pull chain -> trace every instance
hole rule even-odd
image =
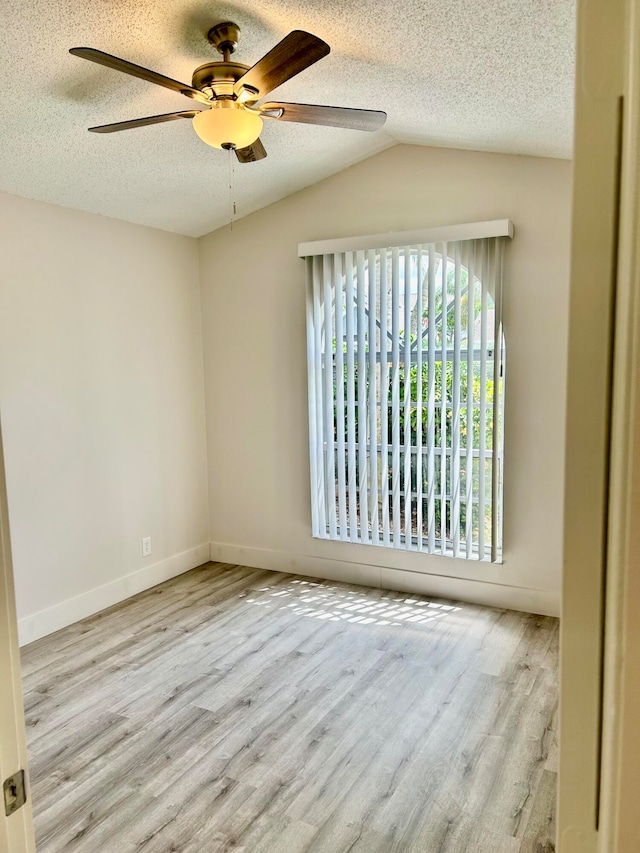
[[[230,230],[233,231],[233,223],[236,212],[236,203],[234,193],[234,158],[235,150],[229,147],[229,183],[230,205]]]

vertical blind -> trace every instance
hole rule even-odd
[[[507,220],[498,227],[469,229],[497,235],[477,238],[398,243],[397,235],[370,239],[371,247],[347,249],[348,241],[304,245],[299,251],[307,257],[307,337],[312,533],[317,537],[397,548],[468,559],[501,561],[504,373],[505,348],[501,322],[503,237],[514,234]],[[409,233],[404,238],[427,238],[444,230]]]

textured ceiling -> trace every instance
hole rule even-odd
[[[398,142],[568,158],[571,154],[574,63],[574,0],[307,0],[267,0],[262,4],[168,0],[2,0],[0,11],[0,190],[196,236],[229,222],[229,155],[203,145],[187,120],[107,135],[88,134],[87,126],[190,108],[194,103],[180,95],[68,55],[71,46],[89,46],[104,50],[188,83],[196,65],[220,58],[204,39],[211,24],[231,19],[241,26],[241,41],[234,59],[251,65],[292,29],[306,29],[331,44],[332,54],[270,94],[269,99],[386,110],[389,117],[384,130],[374,134],[267,121],[262,137],[269,156],[260,162],[234,167],[237,216],[245,215]]]

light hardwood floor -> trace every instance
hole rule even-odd
[[[39,853],[219,852],[308,853],[551,853],[554,849],[558,622],[554,619],[221,564],[209,564],[24,648],[23,665],[33,804]]]

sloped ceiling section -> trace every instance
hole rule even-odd
[[[219,58],[205,37],[215,22],[233,19],[242,29],[236,60],[251,65],[292,29],[306,29],[329,42],[332,54],[277,89],[268,98],[385,110],[389,117],[384,130],[374,134],[266,121],[262,139],[269,153],[266,160],[233,168],[237,216],[245,215],[398,142],[567,158],[571,157],[574,66],[574,0],[390,0],[276,0],[229,3],[176,0],[46,0],[3,0],[1,9],[2,49],[0,100],[0,190],[194,236],[204,234],[230,221],[230,155],[205,146],[187,120],[106,135],[88,134],[88,126],[191,108],[183,96],[68,55],[71,46],[93,46],[188,83],[195,66]]]

